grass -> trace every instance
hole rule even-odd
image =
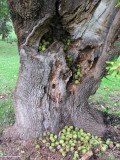
[[[16,32],[10,32],[9,36],[12,36],[13,38],[17,38],[16,34],[14,33]]]
[[[0,126],[4,127],[2,126],[13,124],[15,120],[14,112],[13,93],[15,88],[18,75],[19,65],[19,56],[18,52],[17,45],[15,42],[11,44],[8,43],[4,41],[0,41]],[[113,113],[119,112],[117,113],[120,114],[120,99],[119,101],[120,93],[120,76],[117,81],[119,82],[117,83],[109,81],[104,78],[103,77],[102,82],[100,86],[95,95],[91,96],[89,99],[89,103],[92,104],[96,104],[96,105],[99,109],[104,108],[109,108],[109,110]],[[114,77],[110,76],[109,79],[116,81],[116,80]],[[16,36],[14,32],[13,33],[12,31],[11,36],[15,38]],[[5,98],[1,98],[2,95]]]
[[[2,126],[6,124],[13,124],[15,119],[14,116],[14,108],[13,97],[13,93],[15,88],[18,75],[19,63],[19,56],[17,46],[17,44],[15,43],[10,44],[4,41],[0,41],[0,126]]]
[[[95,95],[91,96],[89,99],[90,104],[96,104],[99,108],[100,109],[106,110],[106,109],[113,113],[120,114],[120,77],[116,78],[118,79],[116,80],[115,77],[110,76],[106,77],[113,81],[117,81],[118,82],[112,82],[108,80],[105,78],[102,79],[102,82],[100,86]]]
[[[0,88],[0,94],[10,94],[12,89],[14,89],[16,84],[15,85],[18,75],[19,59],[17,47],[17,44],[15,43],[9,44],[5,42],[0,41],[0,84],[2,84]]]

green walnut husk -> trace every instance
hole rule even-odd
[[[55,135],[51,133],[48,131],[43,133],[43,138],[39,138],[40,141],[41,139],[44,144],[45,142],[46,147],[47,147],[53,152],[59,151],[62,155],[64,158],[69,152],[73,152],[71,153],[74,154],[73,159],[78,159],[81,155],[82,154],[86,154],[89,150],[98,148],[101,149],[101,152],[106,152],[110,145],[111,144],[115,146],[117,147],[115,148],[120,148],[120,144],[118,143],[114,143],[109,139],[107,139],[104,143],[100,137],[92,135],[92,134],[86,132],[82,129],[77,128],[79,127],[69,126],[65,126],[61,131],[59,135]],[[34,147],[39,148],[40,148],[40,145],[38,144]]]
[[[37,143],[35,146],[36,149],[39,149],[40,147],[39,143],[38,145]]]

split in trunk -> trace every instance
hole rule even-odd
[[[33,0],[20,2],[20,0],[16,2],[12,0],[8,0],[9,5],[14,25],[18,39],[20,58],[20,65],[19,76],[14,96],[15,104],[15,108],[16,122],[13,127],[9,130],[10,135],[18,136],[26,139],[41,136],[43,132],[48,130],[53,133],[57,133],[66,125],[73,125],[82,128],[86,131],[96,135],[101,136],[108,132],[108,128],[104,125],[103,118],[100,112],[90,107],[89,108],[88,100],[89,96],[95,93],[99,86],[102,78],[105,74],[106,61],[112,59],[119,51],[119,46],[113,46],[118,39],[120,24],[120,10],[115,8],[115,1],[103,0],[94,0],[90,1],[76,0],[77,1],[71,0],[64,1],[58,0],[51,0],[48,2],[41,0],[37,1]],[[50,44],[48,44],[47,49],[43,51],[39,50],[39,44],[43,42],[43,38],[47,41],[50,40]],[[75,74],[78,67],[80,70],[79,84],[75,84]],[[65,39],[70,39],[71,42],[67,49],[65,47]],[[71,57],[70,63],[67,57]],[[67,60],[69,64],[66,63]]]

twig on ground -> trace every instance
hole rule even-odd
[[[93,156],[93,153],[91,149],[90,151],[88,151],[85,155],[81,156],[83,157],[78,160],[87,160]]]

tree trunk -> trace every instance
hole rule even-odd
[[[107,132],[107,128],[104,124],[102,114],[89,106],[88,101],[89,96],[95,93],[99,86],[102,78],[105,74],[106,61],[111,60],[119,51],[119,46],[114,44],[118,40],[120,31],[120,10],[114,7],[116,2],[113,0],[85,0],[87,1],[79,0],[51,0],[47,1],[43,0],[26,0],[24,1],[18,0],[14,2],[14,0],[8,0],[8,3],[10,10],[16,33],[18,37],[18,42],[20,57],[20,65],[19,76],[14,94],[16,122],[10,131],[12,135],[16,135],[22,138],[26,139],[34,137],[39,137],[43,132],[48,130],[54,133],[58,133],[65,125],[73,125],[82,128],[86,131],[96,135],[101,136]],[[54,36],[71,39],[71,43],[65,54],[64,51],[64,46],[62,41],[58,40],[54,42],[44,51],[38,51],[39,44],[44,36],[50,34]],[[79,84],[74,84],[73,71],[66,65],[66,54],[72,57],[74,66],[80,64],[82,77]]]
[[[2,40],[5,40],[5,36],[6,30],[5,32],[6,24],[6,19],[3,19],[2,26]]]

